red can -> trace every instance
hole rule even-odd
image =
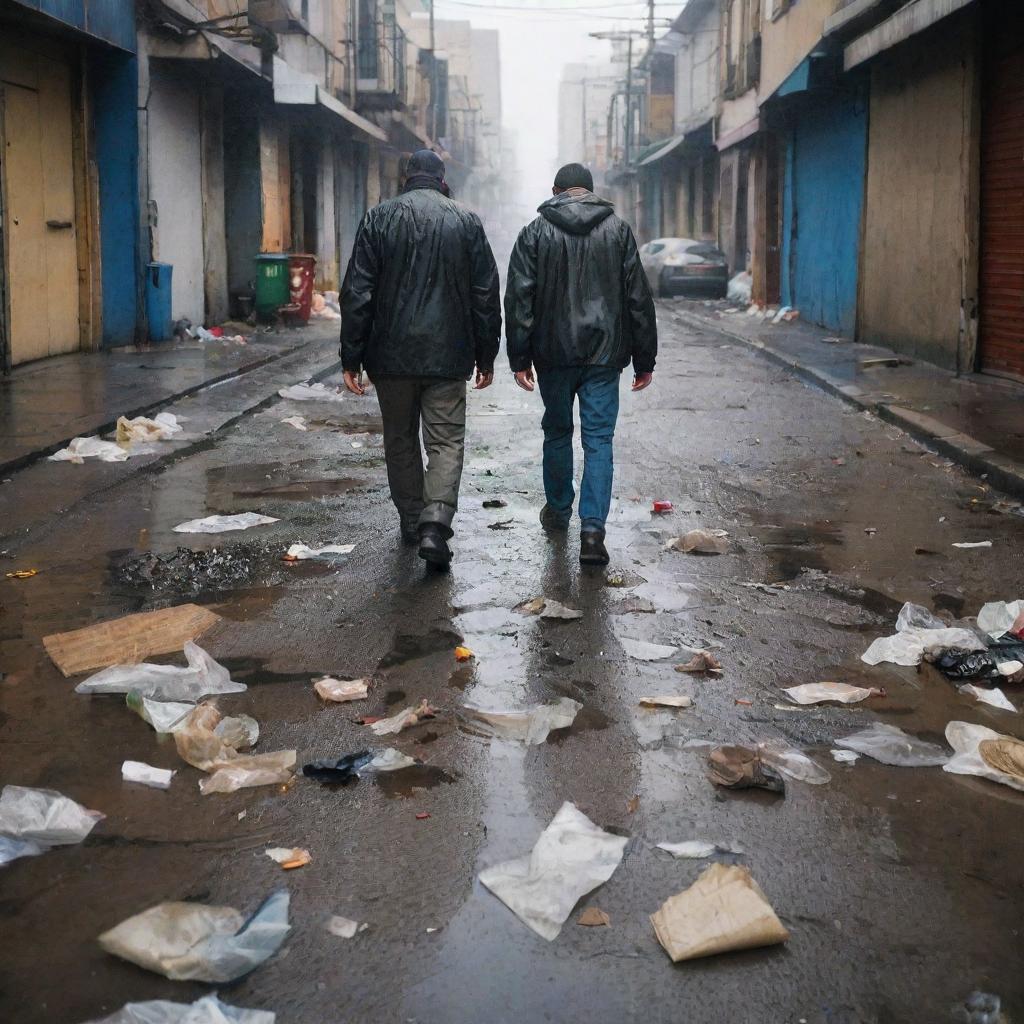
[[[668,513],[673,511],[673,505],[671,501],[665,500],[655,500],[653,503],[653,507],[652,511],[659,514]]]
[[[313,297],[316,263],[316,257],[308,254],[289,254],[289,277],[290,303],[299,307],[297,318],[303,323],[307,323],[310,317]]]

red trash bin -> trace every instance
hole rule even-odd
[[[289,254],[289,271],[290,303],[299,307],[298,318],[302,323],[307,323],[310,317],[314,286],[316,262],[316,256],[305,254]]]

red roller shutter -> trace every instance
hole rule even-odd
[[[990,9],[986,35],[985,78],[982,113],[981,172],[980,356],[982,371],[1024,379],[1024,15],[997,4]]]

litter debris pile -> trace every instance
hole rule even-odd
[[[570,727],[583,705],[573,699],[563,697],[556,701],[519,710],[487,710],[475,705],[466,705],[463,710],[471,721],[483,725],[492,736],[515,740],[532,746],[545,742],[551,731]]]

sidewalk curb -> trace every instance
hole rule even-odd
[[[987,482],[1014,497],[1024,498],[1024,464],[999,453],[987,445],[933,418],[893,403],[871,401],[857,385],[844,382],[823,371],[814,369],[760,341],[731,330],[717,321],[708,320],[688,310],[671,310],[680,321],[703,330],[713,330],[756,351],[771,361],[786,368],[831,395],[858,409],[872,413],[884,421],[897,426],[974,474],[986,477]]]
[[[240,377],[300,351],[316,342],[307,339],[299,344],[268,355],[239,367],[212,377],[153,402],[118,413],[129,419],[138,416],[149,416],[174,403],[210,387]],[[0,475],[7,475],[25,468],[67,446],[76,434],[0,463]],[[100,435],[113,431],[117,423],[116,419],[103,423],[88,431],[88,436]]]

